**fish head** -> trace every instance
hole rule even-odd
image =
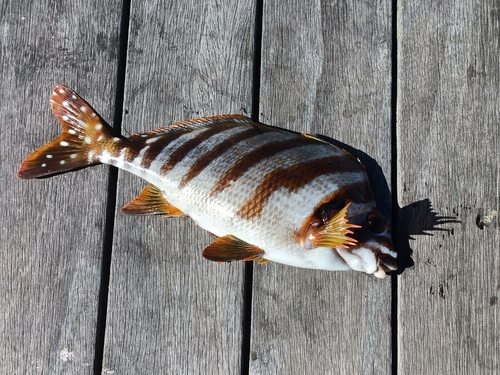
[[[387,272],[397,270],[397,254],[394,250],[392,241],[390,225],[384,217],[376,208],[374,202],[361,203],[346,199],[336,199],[335,201],[322,205],[316,213],[316,226],[311,233],[310,238],[317,241],[320,236],[340,238],[341,243],[337,246],[333,243],[330,247],[334,248],[351,269],[371,274],[379,278],[384,278]],[[322,227],[337,228],[333,231],[327,232]]]
[[[382,214],[372,205],[352,202],[350,205],[346,215],[346,220],[352,225],[351,229],[352,233],[350,236],[356,243],[346,248],[338,248],[337,251],[347,264],[354,270],[365,272],[373,275],[379,278],[384,278],[387,272],[397,270],[397,254],[394,250],[391,233],[391,228],[389,224]]]

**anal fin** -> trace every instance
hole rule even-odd
[[[186,215],[183,212],[169,203],[160,189],[152,185],[147,185],[137,197],[123,207],[121,211],[126,214],[135,215],[162,215],[166,217],[182,217]]]
[[[248,261],[260,259],[264,253],[264,251],[258,247],[243,241],[232,235],[227,235],[218,238],[211,244],[205,248],[202,254],[208,260],[219,262],[227,262],[243,260]]]

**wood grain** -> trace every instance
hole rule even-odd
[[[119,2],[113,1],[106,4],[97,1],[64,3],[51,1],[21,2],[1,0],[0,45],[0,68],[2,75],[0,110],[0,173],[2,184],[0,195],[1,216],[0,221],[0,290],[0,374],[93,374],[97,314],[107,190],[107,167],[101,167],[44,180],[20,180],[15,176],[20,163],[28,154],[57,136],[61,127],[50,112],[49,99],[53,85],[59,82],[75,88],[108,118],[112,118],[117,64],[117,25],[120,17]]]
[[[236,374],[240,371],[242,338],[244,263],[237,263],[220,265],[203,259],[200,252],[213,240],[189,219],[167,219],[156,217],[133,217],[117,212],[116,219],[105,350],[104,368],[119,374],[152,373],[185,374]],[[225,113],[246,113],[250,109],[253,43],[253,2],[230,1],[182,2],[167,0],[155,2],[132,2],[125,102],[124,133],[132,133],[162,127],[181,120]],[[140,192],[146,182],[125,173],[119,173],[118,205],[123,206]]]
[[[437,215],[451,217],[461,222],[437,227],[448,231],[429,231],[432,236],[415,236],[412,244],[415,266],[401,274],[398,296],[398,372],[404,374],[435,374],[442,373],[465,374],[492,374],[500,372],[500,307],[498,300],[500,293],[500,262],[498,221],[499,197],[499,103],[500,69],[498,49],[500,38],[498,4],[480,1],[418,3],[404,0],[401,4],[398,26],[399,31],[398,86],[398,144],[398,196],[402,205],[429,198]],[[424,216],[415,209],[406,220],[412,232],[418,232],[418,221],[411,214]]]
[[[492,374],[500,372],[500,337],[499,166],[500,8],[488,1],[398,2],[397,108],[391,108],[391,1],[363,2],[350,1],[264,2],[260,118],[263,122],[303,132],[318,133],[341,142],[365,164],[380,208],[387,217],[391,212],[391,110],[396,110],[398,203],[402,206],[399,237],[410,242],[414,264],[398,276],[397,316],[391,316],[391,279],[379,280],[363,274],[305,270],[272,263],[255,266],[250,361],[250,374],[390,374]],[[61,82],[75,89],[109,121],[114,115],[122,2],[19,2],[0,0],[0,68],[3,76],[0,91],[0,210],[0,289],[0,374],[91,374],[184,373],[240,373],[243,308],[243,264],[218,265],[202,259],[201,251],[212,239],[188,219],[170,220],[154,217],[134,217],[116,213],[103,369],[94,369],[98,305],[107,199],[108,167],[101,166],[44,180],[21,181],[14,176],[21,162],[30,152],[57,136],[61,128],[50,112],[48,99],[53,85]],[[250,114],[255,3],[234,0],[202,2],[163,0],[156,2],[132,2],[122,131],[127,135],[195,117],[225,113]],[[122,207],[142,190],[144,182],[126,173],[119,173],[117,205]],[[392,358],[391,321],[397,320],[397,358]]]
[[[264,2],[261,95],[261,121],[303,132],[316,133],[347,143],[367,167],[379,205],[386,214],[390,213],[390,160],[391,152],[390,137],[391,7],[389,1],[370,3],[348,2]],[[391,279],[379,280],[367,275],[353,272],[327,272],[299,269],[272,263],[255,267],[254,282],[250,374],[386,374],[391,372]]]

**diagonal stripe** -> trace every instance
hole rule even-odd
[[[195,162],[183,178],[181,182],[181,186],[185,186],[190,181],[197,176],[214,160],[223,154],[233,146],[244,140],[269,131],[273,130],[268,127],[261,127],[256,124],[255,125],[240,133],[235,134],[227,139],[199,158]]]
[[[188,153],[203,142],[207,140],[213,136],[222,132],[229,128],[234,128],[235,124],[232,122],[222,122],[224,123],[215,124],[211,126],[204,131],[193,138],[188,140],[175,150],[170,156],[168,160],[161,168],[161,173],[165,174],[172,169],[187,156]]]
[[[355,172],[360,171],[360,165],[354,158],[347,155],[333,156],[314,160],[275,170],[267,174],[261,182],[251,197],[242,205],[237,213],[241,217],[249,219],[260,215],[264,206],[271,195],[280,188],[285,188],[292,192],[306,185],[316,178],[323,175],[346,172]]]
[[[161,152],[172,142],[181,136],[187,133],[187,131],[173,131],[168,133],[161,135],[161,138],[151,144],[150,148],[145,152],[143,159],[141,163],[141,168],[148,169]]]
[[[252,167],[256,165],[263,160],[264,160],[283,151],[288,150],[310,144],[316,145],[317,141],[303,137],[298,137],[296,138],[283,140],[266,144],[262,147],[247,154],[241,158],[223,175],[212,189],[209,195],[213,195],[223,190],[228,187]]]

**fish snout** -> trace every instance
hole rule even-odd
[[[377,261],[378,267],[376,271],[374,272],[374,276],[378,277],[379,278],[385,278],[387,272],[393,271],[397,270],[398,266],[396,258],[389,254],[382,253],[377,257]]]
[[[388,272],[390,271],[394,271],[398,269],[397,259],[395,258],[391,255],[387,254],[383,254],[379,259],[379,267],[385,268],[383,269]]]

